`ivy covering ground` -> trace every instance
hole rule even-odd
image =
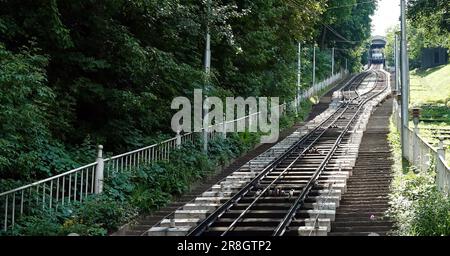
[[[194,144],[190,143],[183,144],[181,148],[171,153],[169,161],[161,161],[130,171],[118,173],[111,173],[105,181],[105,186],[103,194],[87,196],[82,204],[75,202],[58,206],[56,210],[43,209],[36,207],[32,213],[17,219],[14,229],[2,234],[7,235],[31,235],[46,236],[67,235],[71,233],[76,233],[80,235],[106,235],[117,230],[121,226],[140,214],[149,213],[162,207],[171,201],[173,197],[183,194],[190,189],[191,185],[214,173],[218,165],[225,165],[231,160],[241,155],[254,147],[259,142],[260,134],[247,132],[229,134],[225,140],[220,136],[209,142],[208,156],[201,151],[202,147],[199,138]],[[297,117],[292,112],[282,118],[280,126],[284,128],[292,126],[295,122],[305,117],[311,105],[310,101],[301,103],[305,110]]]

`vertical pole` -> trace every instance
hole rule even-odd
[[[208,135],[209,129],[208,130],[209,119],[208,121],[209,117],[207,111],[207,109],[204,105],[203,111],[204,115],[203,124],[203,151],[206,155],[208,152]]]
[[[398,91],[399,91],[398,76],[399,72],[398,67],[398,58],[397,60],[398,54],[398,47],[397,45],[398,41],[398,37],[397,33],[395,33],[394,44],[394,60],[395,78],[395,90]]]
[[[299,108],[300,104],[301,84],[301,44],[299,41],[298,46],[298,59],[297,76],[297,93],[296,110],[296,114],[298,115]]]
[[[414,124],[414,128],[413,141],[413,157],[412,162],[414,163],[415,161],[416,166],[420,167],[420,162],[416,162],[417,161],[418,161],[420,156],[418,154],[418,143],[419,137],[418,139],[419,133],[419,129],[417,125],[418,124]]]
[[[211,61],[210,41],[210,34],[209,21],[211,10],[211,0],[208,0],[207,5],[207,11],[206,38],[205,57],[205,70],[207,82],[208,84],[209,80]]]
[[[395,112],[396,120],[396,127],[398,132],[400,133],[402,132],[401,125],[401,93],[397,92],[396,99],[396,104],[397,102],[396,109],[396,114]]]
[[[176,135],[176,147],[178,150],[181,146],[181,139],[180,130],[177,130]]]
[[[223,114],[223,125],[222,130],[223,134],[223,138],[226,139],[227,135],[227,131],[226,129],[227,127],[226,120],[227,122],[226,118],[226,114]]]
[[[209,16],[211,12],[211,0],[208,0],[207,5],[207,13],[208,19],[207,17],[206,32],[206,37],[205,58],[205,81],[203,91],[206,99],[207,95],[206,97],[206,91],[209,85],[210,79],[211,58],[210,41],[209,17]],[[203,150],[205,154],[207,154],[208,148],[208,140],[207,127],[204,125],[203,130]],[[202,107],[203,113],[202,112],[203,120],[203,125],[204,123],[205,124],[205,120],[207,117],[206,111],[204,106]],[[204,103],[206,101],[203,101],[203,105]],[[207,124],[209,123],[208,121]]]
[[[348,71],[348,65],[347,67],[348,63],[348,60],[349,59],[345,58],[345,70]]]
[[[413,144],[413,157],[412,161],[416,163],[416,166],[420,168],[421,167],[421,163],[420,158],[418,147],[419,137],[419,129],[418,127],[420,115],[420,109],[416,108],[414,108],[413,111],[413,121],[414,125]]]
[[[103,147],[102,145],[98,145],[97,163],[95,177],[95,194],[99,194],[102,193],[103,189],[104,169],[104,162],[102,154]]]
[[[315,82],[316,68],[316,56],[315,45],[314,43],[313,50],[313,74],[312,81],[313,91],[314,89]]]
[[[396,78],[397,88],[398,92],[401,92],[400,74],[400,46],[399,37],[397,33],[397,39],[396,45],[397,43],[396,54]]]
[[[405,0],[401,0],[401,62],[402,66],[401,69],[402,73],[401,75],[402,85],[401,92],[402,99],[401,103],[402,125],[401,142],[402,140],[402,154],[405,159],[407,156],[407,133],[409,117],[408,109],[409,101],[409,70],[408,55],[407,44],[406,21],[405,9],[406,7]]]
[[[335,75],[334,74],[334,61],[335,49],[333,46],[332,50],[331,63],[331,76]]]

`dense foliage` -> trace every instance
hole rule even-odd
[[[422,172],[416,171],[414,166],[402,166],[400,142],[399,135],[392,126],[389,139],[393,149],[395,163],[394,168],[394,178],[392,188],[390,216],[395,220],[398,235],[435,236],[450,235],[450,197],[437,189],[435,184],[436,172],[432,163],[429,170]],[[408,45],[410,69],[419,68],[422,48],[431,47],[449,47],[450,42],[449,9],[450,5],[449,1],[433,0],[408,0],[407,21]],[[410,80],[411,96],[410,107],[421,107],[421,128],[430,127],[445,127],[448,123],[449,110],[446,79],[448,75],[445,71],[448,67],[443,66],[424,70],[416,69],[410,73]],[[393,64],[393,49],[394,33],[399,30],[398,26],[388,30],[388,44],[386,50],[388,61]],[[424,128],[420,135],[432,144],[433,140]]]
[[[370,14],[374,12],[375,4],[353,5],[364,0],[226,0],[212,1],[211,14],[208,15],[207,1],[177,0],[159,0],[69,1],[47,0],[30,1],[6,0],[0,2],[0,122],[0,177],[4,179],[25,180],[36,180],[92,161],[95,154],[92,145],[102,143],[109,152],[119,153],[151,143],[173,134],[169,128],[172,114],[170,103],[174,96],[192,96],[193,88],[201,88],[204,80],[203,69],[204,38],[207,22],[211,30],[212,42],[212,81],[207,94],[224,97],[228,95],[251,96],[279,96],[283,100],[293,99],[295,94],[297,41],[303,43],[303,88],[311,84],[312,45],[318,43],[317,64],[317,81],[330,75],[330,48],[336,46],[336,71],[343,66],[344,58],[349,58],[349,67],[360,68],[361,46],[370,34]],[[355,42],[343,42],[342,37]]]
[[[214,0],[208,13],[208,0],[101,0],[97,1],[21,0],[2,0],[0,7],[0,192],[17,186],[80,166],[94,160],[96,144],[103,144],[108,154],[119,153],[153,143],[174,135],[169,126],[173,112],[169,104],[175,96],[192,97],[193,89],[203,87],[205,82],[203,67],[206,27],[210,28],[212,52],[212,74],[207,94],[221,97],[230,96],[278,96],[283,101],[292,100],[296,94],[297,64],[297,43],[302,42],[302,88],[308,88],[312,82],[312,64],[313,46],[316,45],[316,82],[326,78],[331,74],[331,48],[336,47],[336,71],[343,68],[347,58],[349,67],[353,72],[361,68],[361,56],[370,31],[370,16],[375,8],[375,2],[360,0]],[[66,235],[73,232],[85,235],[106,235],[138,214],[152,211],[165,205],[171,198],[189,190],[192,183],[201,180],[221,165],[242,154],[254,146],[260,135],[256,133],[229,134],[228,138],[210,141],[208,157],[201,151],[198,142],[184,145],[179,151],[171,153],[171,162],[162,161],[129,172],[111,174],[105,182],[104,194],[87,197],[82,204],[76,203],[58,207],[56,211],[32,207],[32,213],[17,218],[15,229],[7,231],[19,235]],[[287,127],[306,116],[311,107],[311,101],[304,101],[298,118],[289,113],[280,120],[281,127]]]
[[[423,48],[438,47],[450,48],[450,2],[445,0],[413,0],[408,1],[407,12],[407,31],[409,62],[411,70],[412,69],[420,67],[421,61],[421,52]],[[386,56],[389,63],[393,63],[393,54],[394,32],[399,30],[399,26],[391,27],[387,33],[388,43],[386,49]]]
[[[438,45],[444,47],[450,47],[450,40],[449,36],[450,32],[450,2],[445,0],[413,0],[408,2],[408,9],[407,14],[408,18],[411,22],[413,27],[420,29],[420,33],[422,33],[422,41],[423,39],[425,44],[431,44]]]
[[[403,166],[402,162],[400,140],[400,135],[391,121],[391,131],[388,138],[391,146],[394,157],[394,178],[391,189],[390,202],[389,216],[395,221],[396,230],[396,234],[400,235],[419,236],[446,236],[450,235],[450,197],[442,192],[437,190],[435,183],[436,172],[433,167],[424,172],[419,172],[415,170],[414,166]]]
[[[55,211],[46,208],[36,207],[32,208],[33,213],[22,216],[17,219],[14,229],[4,232],[0,231],[0,235],[67,235],[71,233],[76,233],[82,235],[105,235],[115,231],[122,225],[134,218],[139,214],[151,212],[164,206],[174,197],[181,195],[190,189],[192,184],[202,182],[204,178],[215,171],[218,165],[225,165],[235,158],[253,148],[259,141],[259,133],[230,134],[226,139],[219,136],[209,142],[210,151],[207,157],[201,150],[201,141],[198,137],[194,143],[186,143],[179,149],[171,153],[169,161],[160,161],[125,172],[111,173],[105,181],[105,189],[102,194],[88,196],[82,203],[73,202],[63,205],[59,204]],[[285,116],[280,120],[284,129],[295,122],[296,117],[291,114]],[[311,103],[303,102],[306,109]]]

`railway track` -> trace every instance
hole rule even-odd
[[[336,211],[335,220],[332,224],[331,231],[328,236],[348,236],[389,235],[393,229],[393,221],[384,214],[389,208],[389,189],[393,174],[391,167],[393,164],[393,160],[391,156],[391,150],[387,138],[389,131],[389,118],[391,115],[392,103],[392,99],[388,99],[378,107],[371,117],[366,131],[363,136],[357,160],[353,169],[352,175],[347,181],[347,191],[342,197],[339,207]]]
[[[346,78],[338,83],[338,84],[323,95],[319,103],[313,106],[310,113],[304,122],[298,123],[291,127],[281,132],[277,143],[262,144],[237,159],[231,164],[223,170],[205,180],[200,181],[192,190],[178,198],[176,198],[173,202],[150,215],[141,216],[121,228],[116,232],[111,235],[116,236],[141,236],[146,235],[153,226],[165,225],[164,220],[173,217],[175,212],[184,206],[199,200],[198,196],[203,194],[216,184],[218,184],[234,173],[247,168],[246,164],[250,162],[254,159],[268,151],[279,143],[299,130],[313,120],[324,113],[329,107],[334,92],[340,89],[344,85],[351,81],[351,78]]]
[[[327,210],[336,208],[336,203],[339,199],[334,196],[333,190],[345,190],[344,176],[339,175],[339,168],[328,168],[337,165],[337,160],[334,156],[338,153],[343,153],[339,146],[349,140],[350,135],[349,131],[354,128],[355,122],[361,114],[365,103],[386,89],[385,77],[383,73],[376,70],[370,70],[361,74],[343,90],[344,102],[336,111],[300,140],[292,146],[289,150],[258,174],[254,179],[189,232],[189,235],[212,235],[216,236],[237,235],[271,235],[275,236],[288,235],[295,235],[320,232],[320,222],[325,222],[325,227],[323,231],[328,231],[331,220],[327,214]],[[358,85],[370,75],[375,76],[376,82],[372,89],[360,95],[357,90]]]
[[[208,236],[267,235],[277,236],[286,235],[324,235],[330,231],[336,208],[339,204],[340,196],[346,189],[346,180],[351,174],[351,168],[355,161],[358,149],[354,145],[356,140],[361,139],[361,134],[357,135],[358,120],[367,116],[365,105],[372,99],[378,96],[387,90],[386,74],[379,70],[378,65],[354,77],[341,91],[341,102],[336,107],[308,132],[297,137],[295,141],[284,145],[285,150],[267,160],[265,165],[256,172],[250,167],[239,169],[239,176],[234,177],[244,185],[239,188],[235,187],[224,193],[223,185],[216,185],[214,194],[215,198],[197,198],[194,204],[187,204],[183,209],[187,211],[185,215],[177,214],[170,220],[165,220],[165,226],[175,228],[175,219],[182,219],[194,227],[186,226],[182,234],[193,236],[203,235]],[[369,78],[374,79],[372,86],[368,86],[363,90],[359,90],[360,85]],[[200,204],[203,210],[200,217],[196,211]],[[160,229],[155,228],[153,234],[157,236]]]

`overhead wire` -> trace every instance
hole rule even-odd
[[[371,1],[361,2],[349,5],[343,5],[330,7],[326,8],[326,10],[337,9],[347,7],[355,6],[364,4],[375,3],[376,1],[377,0],[373,0]]]
[[[355,42],[349,40],[340,34],[331,27],[323,22],[319,20],[318,21],[318,22],[330,31],[337,37],[341,39],[345,42],[352,44],[355,44]],[[299,0],[287,0],[293,4],[298,6],[298,7],[302,5],[297,1]],[[308,9],[306,8],[302,9],[305,10],[311,14],[312,15],[317,15],[313,13]]]

